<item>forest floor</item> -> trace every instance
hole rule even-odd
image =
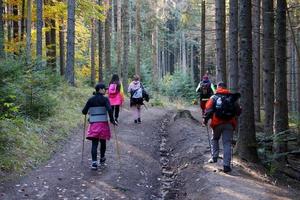
[[[106,164],[96,171],[90,171],[90,141],[85,142],[84,160],[81,164],[82,127],[78,128],[71,136],[67,143],[44,165],[30,172],[25,176],[16,180],[3,183],[0,183],[0,199],[8,200],[33,199],[62,199],[66,200],[81,199],[109,199],[113,200],[120,199],[192,199],[211,200],[216,199],[231,200],[240,199],[244,200],[257,199],[263,200],[272,199],[299,199],[300,187],[292,186],[285,184],[276,184],[264,175],[261,170],[255,170],[254,165],[250,168],[246,164],[234,159],[233,171],[228,174],[222,173],[222,159],[215,164],[208,164],[209,152],[206,129],[200,126],[199,122],[200,116],[198,108],[194,107],[189,108],[193,117],[189,116],[189,112],[176,110],[171,108],[167,109],[153,107],[142,111],[142,124],[134,124],[131,112],[127,107],[121,111],[120,123],[118,127],[113,130],[117,133],[121,155],[121,159],[119,161],[115,148],[115,137],[107,143]]]

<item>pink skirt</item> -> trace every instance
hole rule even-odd
[[[86,135],[87,135],[86,138],[90,140],[95,139],[100,139],[109,140],[111,138],[111,134],[109,124],[108,122],[98,122],[90,124],[89,125]]]

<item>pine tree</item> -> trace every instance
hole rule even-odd
[[[260,79],[261,69],[260,64],[261,66],[260,58],[261,54],[260,53],[261,48],[261,44],[260,40],[261,40],[260,34],[261,36],[260,30],[261,32],[261,0],[253,0],[253,7],[252,9],[254,14],[252,15],[253,39],[253,73],[254,77],[253,82],[254,94],[253,98],[254,100],[255,120],[257,122],[261,121],[260,110],[260,103],[261,103],[260,93],[261,83],[260,85],[261,80]]]
[[[68,20],[67,39],[67,51],[66,70],[66,80],[73,86],[75,86],[74,65],[76,63],[74,62],[75,52],[75,7],[76,1],[74,0],[68,0]]]
[[[264,63],[263,61],[264,81],[264,100],[265,122],[264,130],[265,134],[269,134],[269,135],[273,133],[273,129],[274,107],[274,69],[275,65],[274,54],[274,17],[273,4],[273,0],[263,0],[263,55]]]
[[[239,44],[240,48],[239,55],[239,86],[241,95],[240,104],[243,109],[243,113],[239,118],[239,133],[238,137],[237,150],[238,154],[241,158],[251,162],[254,162],[258,160],[256,145],[255,127],[254,116],[254,108],[253,101],[251,101],[253,94],[253,76],[252,53],[252,38],[251,13],[251,1],[247,0],[239,0]]]
[[[273,146],[274,153],[278,154],[287,152],[287,144],[285,140],[287,135],[286,131],[289,129],[287,97],[287,45],[286,22],[287,4],[286,0],[277,0],[276,21],[276,36],[277,34],[276,43],[276,54],[275,77],[275,104],[274,127],[274,134],[275,134]],[[286,164],[286,156],[282,156],[275,159],[281,164]]]
[[[4,39],[5,41],[4,36],[4,19],[3,21],[4,9],[3,0],[0,0],[0,59],[5,57],[4,48]]]
[[[37,31],[36,36],[36,51],[37,57],[38,59],[42,59],[42,37],[43,19],[43,0],[36,0],[36,12],[37,20],[36,27]]]
[[[130,39],[129,36],[130,19],[129,10],[129,0],[124,0],[123,11],[123,21],[122,25],[123,25],[122,29],[123,33],[123,45],[124,49],[123,54],[123,60],[122,67],[123,75],[122,73],[123,80],[123,84],[124,88],[128,88],[128,54],[130,50],[129,39]]]
[[[226,21],[225,6],[225,0],[215,0],[216,12],[216,62],[216,75],[217,81],[222,81],[226,83],[227,82],[226,73],[226,49],[225,45],[226,39],[226,26],[225,19]]]
[[[230,14],[229,33],[229,87],[232,92],[238,92],[238,0],[230,0]]]

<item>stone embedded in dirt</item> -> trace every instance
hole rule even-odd
[[[170,170],[163,169],[162,172],[162,174],[168,177],[172,177],[174,174],[174,172]]]

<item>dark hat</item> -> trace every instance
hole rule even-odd
[[[99,83],[95,86],[95,90],[98,91],[101,89],[106,89],[106,87],[104,83]]]
[[[218,82],[217,87],[227,88],[225,87],[227,87],[225,83],[221,81],[222,82]]]

